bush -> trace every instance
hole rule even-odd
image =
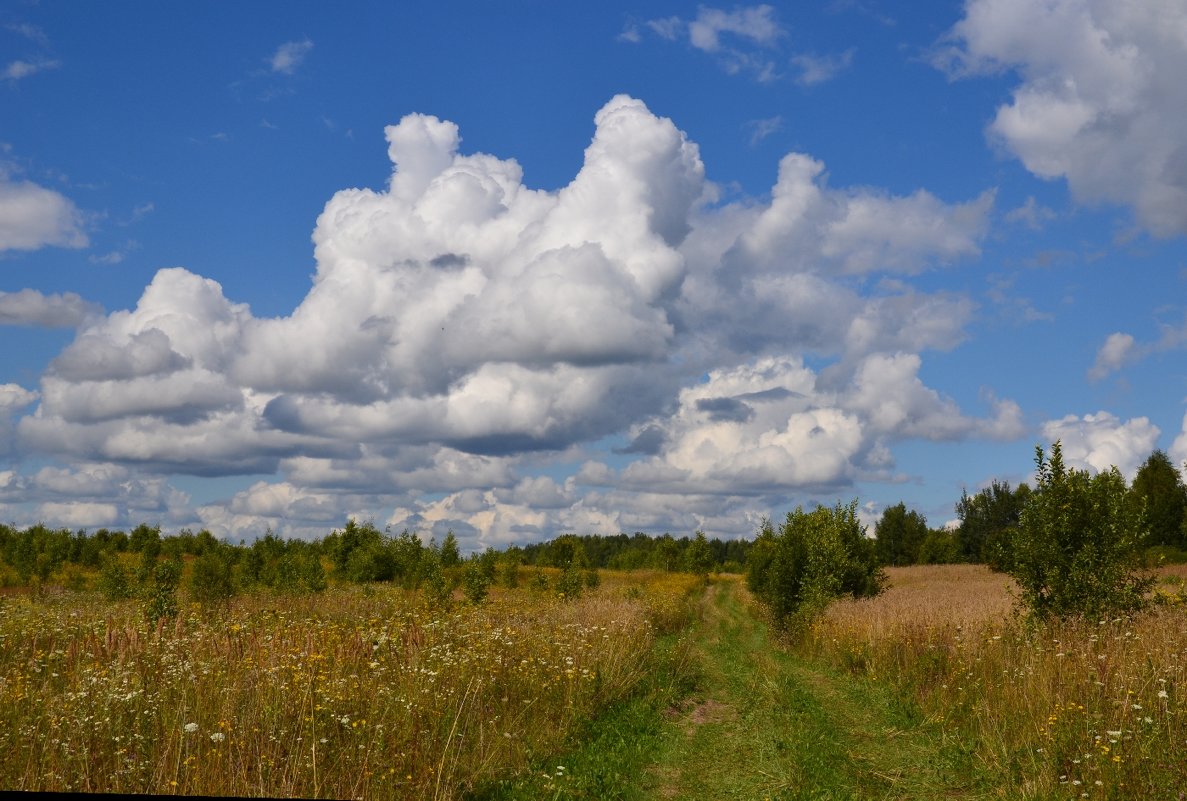
[[[1142,508],[1128,501],[1126,483],[1116,467],[1093,477],[1086,471],[1065,468],[1059,441],[1055,442],[1048,462],[1041,446],[1036,448],[1037,488],[1028,498],[1014,542],[1012,574],[1021,586],[1024,603],[1035,617],[1104,617],[1136,611],[1146,604],[1145,596],[1153,584],[1153,578],[1140,570],[1140,546],[1147,534]]]
[[[149,621],[154,624],[163,618],[172,618],[176,616],[178,609],[176,593],[181,577],[181,562],[173,560],[166,560],[158,563],[149,571],[147,580],[142,587],[142,591],[145,604],[145,613]]]
[[[105,552],[101,557],[101,564],[98,585],[100,591],[106,599],[113,601],[124,600],[132,597],[134,593],[133,583],[127,570],[123,566],[117,553]]]
[[[749,557],[748,586],[769,612],[776,628],[801,630],[826,608],[831,601],[843,595],[862,597],[877,595],[882,589],[886,578],[878,565],[873,542],[865,536],[865,529],[856,518],[857,500],[847,506],[819,507],[807,513],[800,507],[788,515],[786,521],[776,530],[769,521],[764,521]]]
[[[462,582],[463,592],[468,601],[474,604],[481,604],[485,599],[493,582],[493,572],[489,571],[481,558],[472,558],[465,563],[463,571]]]
[[[222,548],[217,547],[197,557],[193,562],[190,580],[190,592],[194,600],[200,603],[209,604],[224,602],[234,595],[235,589],[232,577],[232,566],[229,556]]]

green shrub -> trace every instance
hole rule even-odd
[[[563,569],[557,578],[554,588],[557,593],[563,596],[567,600],[573,600],[579,597],[586,585],[584,572],[576,565],[572,563]]]
[[[120,561],[118,554],[105,552],[101,557],[98,587],[105,598],[112,601],[116,601],[131,598],[134,594],[134,586],[129,574]]]
[[[145,605],[145,613],[150,622],[155,623],[164,618],[174,618],[178,612],[177,591],[181,576],[181,562],[173,560],[166,560],[157,563],[148,574],[148,578],[142,587],[142,595]]]
[[[197,557],[193,562],[190,580],[190,593],[195,601],[205,604],[223,603],[234,595],[235,588],[232,576],[232,565],[229,556],[222,548],[217,547]]]
[[[462,576],[462,586],[465,597],[473,604],[479,604],[484,601],[493,582],[493,576],[481,559],[477,558],[472,558],[465,563]]]
[[[1142,507],[1129,501],[1124,479],[1116,468],[1092,476],[1086,471],[1065,468],[1059,441],[1055,442],[1048,461],[1041,446],[1036,447],[1037,488],[1028,498],[1014,542],[1013,575],[1019,583],[1025,605],[1038,618],[1082,616],[1093,618],[1129,613],[1143,607],[1154,579],[1140,570],[1140,547],[1147,535]]]
[[[748,587],[768,610],[777,629],[800,631],[826,608],[831,601],[843,595],[861,597],[877,595],[882,589],[886,578],[878,564],[873,541],[866,537],[865,528],[856,517],[857,500],[845,507],[839,503],[832,509],[820,506],[809,513],[798,507],[777,530],[765,520],[749,556]]]

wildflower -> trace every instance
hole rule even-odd
[[[1163,689],[1158,691],[1157,695],[1159,699],[1164,699],[1168,698],[1167,690]]]
[[[197,723],[189,722],[184,725],[184,732],[191,734],[197,732],[199,727]]]

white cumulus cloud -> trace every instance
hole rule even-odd
[[[0,252],[8,250],[35,250],[45,246],[58,246],[70,248],[82,248],[89,244],[83,225],[83,215],[71,201],[59,193],[29,181],[13,181],[0,169]]]
[[[718,204],[695,142],[635,98],[617,95],[598,110],[582,166],[569,183],[553,191],[529,188],[515,160],[465,151],[455,123],[412,113],[385,130],[393,172],[385,187],[341,190],[327,202],[313,233],[317,269],[305,299],[287,315],[263,318],[226,296],[218,283],[181,268],[160,269],[133,308],[101,315],[70,296],[25,297],[14,314],[36,321],[76,306],[77,335],[43,374],[38,393],[13,389],[12,415],[40,400],[15,426],[21,448],[81,465],[107,464],[128,472],[127,481],[162,482],[164,475],[278,474],[221,503],[192,509],[157,483],[153,510],[234,536],[271,528],[291,534],[324,534],[327,521],[375,514],[440,535],[451,526],[471,543],[491,544],[592,527],[696,526],[724,534],[731,519],[749,522],[766,500],[807,488],[838,490],[859,476],[886,475],[893,465],[892,445],[908,438],[1014,437],[1022,431],[1020,409],[1008,400],[996,401],[988,418],[972,417],[919,378],[924,352],[958,345],[973,307],[963,294],[912,290],[905,278],[978,254],[993,202],[993,192],[952,204],[922,190],[906,195],[828,187],[823,164],[802,153],[784,157],[770,200]],[[631,464],[612,467],[582,452],[591,443],[628,435]],[[90,504],[114,504],[119,520],[133,514],[129,491],[109,487],[78,495]],[[67,503],[45,477],[18,484],[30,503]],[[586,464],[572,475],[542,475],[546,458],[560,453]],[[760,41],[761,14],[717,32]],[[869,275],[895,278],[871,292],[861,282]],[[74,510],[101,519],[110,509]],[[809,353],[825,366],[804,366]]]
[[[1124,422],[1106,410],[1080,417],[1070,415],[1044,423],[1041,427],[1042,436],[1048,442],[1060,441],[1065,461],[1069,466],[1101,472],[1115,465],[1127,479],[1132,480],[1140,466],[1155,448],[1160,430],[1145,417],[1138,417]]]
[[[1041,178],[1065,178],[1074,196],[1084,202],[1108,201],[1132,206],[1142,224],[1155,234],[1165,236],[1187,233],[1187,85],[1179,77],[1187,72],[1187,7],[1179,2],[1147,2],[1143,0],[1062,0],[1053,3],[1028,0],[972,0],[949,36],[953,46],[941,55],[945,66],[959,75],[1011,70],[1019,77],[1011,101],[1001,106],[989,128],[991,136]]]

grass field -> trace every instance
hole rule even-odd
[[[1168,600],[1139,617],[1032,625],[1014,614],[1011,580],[972,565],[890,569],[891,589],[878,598],[837,603],[814,629],[803,649],[830,664],[890,685],[919,703],[925,714],[977,746],[977,758],[1005,787],[1009,798],[1179,798],[1187,784],[1187,723],[1179,696],[1187,690],[1187,617],[1177,595],[1183,584],[1183,567],[1162,569],[1158,592]]]
[[[608,705],[631,694],[649,672],[655,637],[687,621],[687,597],[699,582],[691,576],[642,573],[604,576],[601,587],[571,602],[527,590],[496,590],[481,607],[455,603],[450,611],[429,609],[417,595],[391,588],[337,588],[312,596],[250,595],[213,610],[190,605],[168,626],[150,627],[136,603],[110,604],[87,592],[0,600],[0,786],[4,789],[357,798],[455,798],[476,782],[522,771],[560,747],[577,727]]]
[[[878,598],[835,603],[800,643],[779,643],[735,576],[709,583],[684,574],[602,572],[600,587],[566,603],[553,592],[496,588],[482,605],[429,606],[419,594],[385,585],[334,586],[320,595],[250,594],[213,609],[188,603],[168,626],[148,626],[138,602],[108,603],[92,592],[49,592],[0,598],[0,789],[354,798],[517,799],[703,799],[1178,798],[1187,784],[1187,726],[1179,701],[1187,685],[1187,614],[1178,599],[1187,571],[1161,570],[1161,604],[1139,617],[1037,626],[1016,615],[1011,580],[977,565],[890,569],[890,588]]]

